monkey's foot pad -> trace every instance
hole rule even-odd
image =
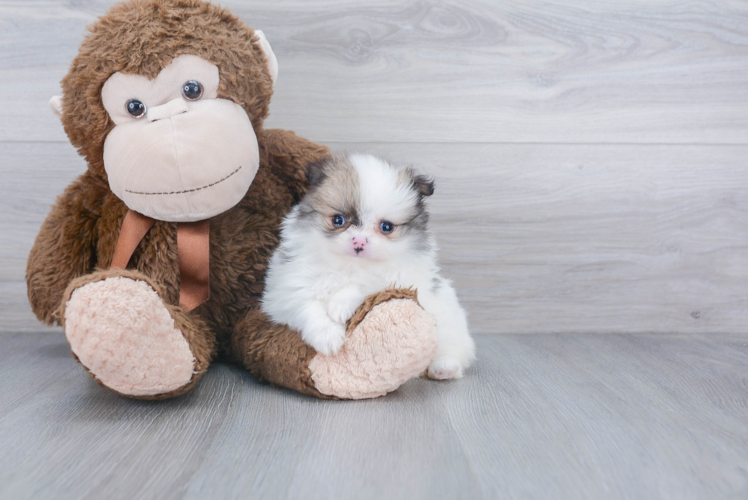
[[[333,356],[315,355],[309,366],[316,389],[323,394],[348,399],[361,399],[378,397],[395,390],[408,380],[417,376],[426,369],[435,356],[438,341],[435,320],[412,299],[392,299],[374,306],[354,329],[348,333],[345,343],[339,352]]]
[[[186,385],[192,378],[195,361],[189,346],[158,294],[147,283],[123,277],[113,277],[87,284],[74,291],[65,309],[65,332],[74,354],[99,382],[113,390],[127,396],[149,396],[170,392]]]

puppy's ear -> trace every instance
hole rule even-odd
[[[423,197],[427,197],[433,195],[435,188],[435,182],[433,178],[429,176],[423,175],[413,175],[413,183],[414,187],[419,194]]]
[[[317,186],[321,184],[326,177],[325,166],[328,160],[319,161],[308,164],[307,169],[307,179],[312,186]]]

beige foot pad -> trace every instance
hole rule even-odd
[[[437,345],[436,321],[412,299],[391,299],[374,306],[349,334],[342,349],[333,356],[316,355],[309,364],[315,388],[322,394],[348,399],[361,399],[378,397],[395,390],[408,380],[417,376],[426,369],[435,356]]]
[[[170,392],[186,385],[192,379],[195,360],[188,344],[181,332],[175,328],[174,320],[158,295],[147,283],[123,277],[112,277],[104,280],[87,284],[74,291],[65,308],[65,332],[73,352],[98,381],[110,389],[127,396],[151,396]]]

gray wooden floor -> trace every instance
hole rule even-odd
[[[746,498],[748,447],[746,376],[748,340],[727,335],[486,335],[478,337],[480,359],[468,377],[452,383],[413,380],[386,398],[356,402],[322,401],[256,383],[242,368],[214,365],[193,394],[168,402],[135,402],[103,391],[71,358],[62,333],[21,333],[3,335],[0,368],[0,444],[0,497],[5,498],[349,498],[372,499],[395,498],[662,498],[685,499]]]
[[[228,0],[220,2],[266,34],[279,60],[280,74],[267,126],[286,128],[336,149],[366,151],[419,166],[438,178],[431,209],[445,273],[454,281],[478,339],[479,361],[463,380],[447,384],[416,380],[386,398],[361,402],[319,401],[259,384],[240,368],[216,364],[193,394],[173,401],[150,403],[123,400],[97,387],[72,360],[60,330],[44,330],[28,309],[23,278],[26,256],[55,195],[86,168],[46,105],[79,47],[86,25],[104,12],[113,0],[0,0],[0,83],[4,121],[0,121],[0,461],[0,498],[671,498],[748,498],[748,2],[733,0],[576,0],[438,1]]]

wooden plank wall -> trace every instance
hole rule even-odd
[[[280,75],[267,126],[286,128],[334,148],[373,152],[394,160],[412,162],[437,176],[438,188],[431,205],[445,273],[455,281],[476,333],[643,332],[740,333],[748,320],[748,3],[736,0],[496,1],[341,2],[329,0],[221,1],[253,26],[264,30],[279,59]],[[26,303],[23,275],[26,256],[39,226],[56,195],[85,168],[47,106],[82,39],[85,26],[114,2],[97,0],[0,0],[0,83],[4,120],[0,121],[0,303],[3,331],[40,330]]]

